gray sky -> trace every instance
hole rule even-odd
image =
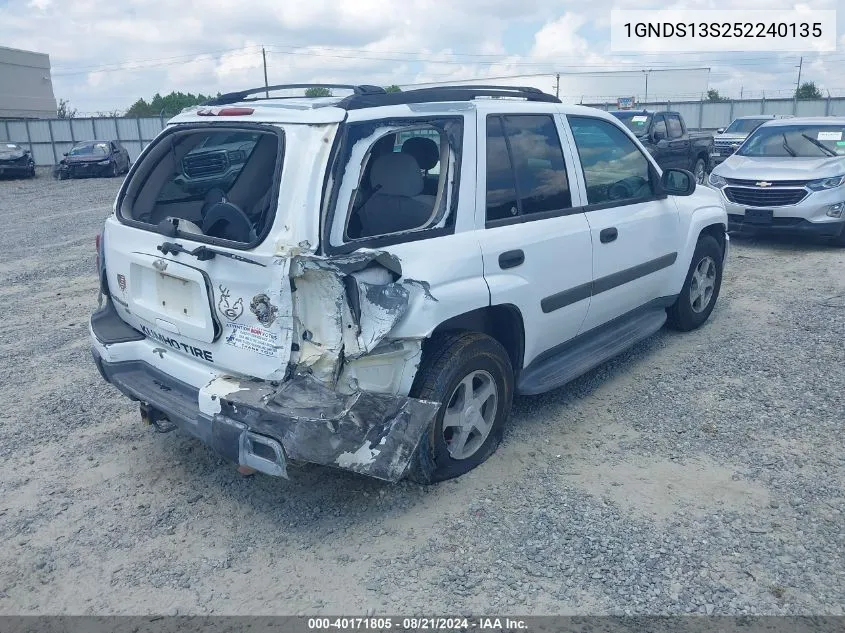
[[[261,45],[267,48],[270,83],[317,81],[388,85],[561,72],[562,98],[574,100],[644,93],[643,68],[654,69],[648,80],[650,98],[691,96],[709,87],[737,97],[741,88],[746,95],[786,96],[795,84],[799,53],[733,53],[611,54],[609,32],[611,8],[767,9],[806,6],[816,9],[838,9],[838,51],[804,55],[803,78],[845,96],[845,6],[837,7],[837,0],[814,0],[802,3],[762,0],[683,0],[671,3],[648,0],[595,0],[591,2],[550,0],[463,0],[443,3],[432,0],[310,0],[303,2],[267,0],[0,0],[0,45],[48,53],[52,59],[55,94],[85,113],[127,108],[135,99],[173,91],[216,93],[263,85]],[[710,68],[709,73],[684,72],[669,74],[656,71],[669,68]],[[608,79],[607,70],[632,69],[633,74]]]

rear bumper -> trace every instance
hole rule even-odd
[[[207,384],[191,384],[178,379],[147,362],[135,350],[149,349],[146,358],[157,357],[146,339],[128,336],[113,308],[108,304],[91,319],[92,351],[95,363],[103,378],[131,399],[140,401],[154,418],[164,418],[204,443],[224,458],[274,476],[286,476],[287,460],[303,461],[345,469],[392,482],[402,479],[424,431],[436,413],[439,404],[401,396],[363,392],[347,395],[338,393],[309,376],[297,376],[280,384],[215,375]],[[119,334],[121,342],[113,342]]]
[[[845,230],[845,220],[822,222],[812,222],[804,218],[786,217],[775,217],[771,224],[759,224],[744,222],[744,215],[728,214],[728,230],[739,234],[746,233],[793,235],[803,235],[821,238],[836,238]]]

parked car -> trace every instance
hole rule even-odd
[[[29,149],[25,149],[16,143],[0,143],[0,176],[20,176],[32,178],[36,177],[36,165]]]
[[[65,153],[56,170],[56,175],[61,179],[94,176],[109,176],[114,177],[128,172],[130,164],[128,151],[117,141],[94,140],[76,143],[69,152]]]
[[[661,175],[654,159],[619,120],[598,109],[562,105],[557,98],[531,88],[464,86],[387,93],[379,87],[347,87],[353,94],[320,99],[250,97],[291,86],[277,86],[224,95],[199,109],[176,116],[138,158],[97,241],[101,307],[90,320],[93,357],[104,379],[140,404],[142,419],[164,430],[182,428],[236,464],[272,475],[287,476],[288,462],[308,462],[342,468],[392,482],[405,477],[424,484],[460,476],[486,460],[499,445],[515,394],[537,394],[556,389],[667,325],[684,332],[703,325],[715,307],[729,244],[725,207],[717,192],[697,185],[691,172],[668,167]],[[255,135],[252,149],[228,189],[210,188],[203,197],[175,182],[184,176],[176,168],[195,146],[213,147],[219,131]],[[434,194],[425,194],[426,176],[436,175]]]
[[[751,132],[764,123],[777,118],[790,118],[790,115],[755,115],[736,118],[727,128],[718,128],[714,141],[714,151],[711,157],[714,166],[720,164],[738,148]]]
[[[711,170],[711,157],[714,152],[714,136],[707,132],[689,132],[683,118],[678,112],[654,112],[630,110],[622,110],[610,112],[631,130],[652,155],[661,168],[679,168],[691,171],[700,185],[706,183],[706,174]]]
[[[812,235],[829,239],[840,246],[845,246],[845,117],[821,117],[817,118],[792,118],[769,121],[757,128],[732,156],[714,169],[709,178],[709,184],[721,193],[727,209],[730,230],[740,232],[774,232]]]

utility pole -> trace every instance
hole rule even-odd
[[[555,95],[558,99],[559,98],[560,80],[560,73],[556,73],[556,82]]]
[[[648,103],[648,76],[652,69],[647,69],[649,70],[645,70],[641,71],[645,74],[645,94],[644,103]]]
[[[267,67],[266,56],[266,52],[264,46],[262,46],[263,69],[264,73],[265,95],[266,98],[269,98]]]
[[[800,89],[800,85],[801,77],[803,62],[803,55],[800,59],[798,67],[798,76],[796,86],[796,98],[797,96],[797,90]]]

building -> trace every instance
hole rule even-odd
[[[45,54],[4,47],[0,47],[0,119],[44,119],[56,117],[57,105],[52,86],[49,55]]]

